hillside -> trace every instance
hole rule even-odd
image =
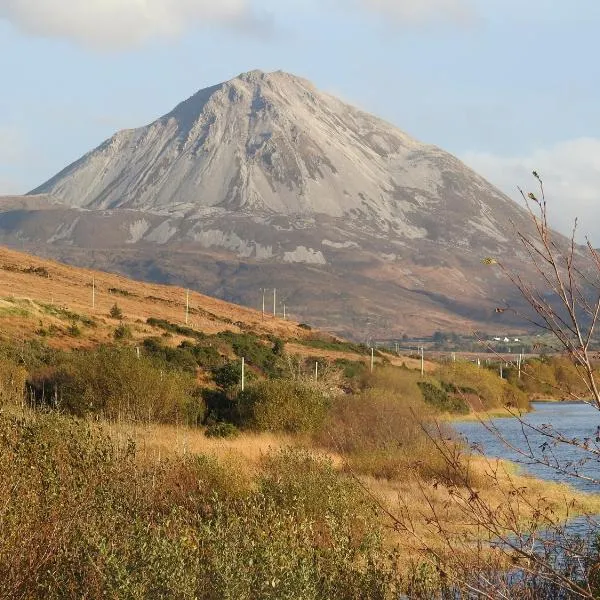
[[[297,317],[361,340],[380,335],[427,334],[439,329],[463,331],[492,324],[495,300],[513,292],[480,264],[483,256],[502,256],[505,263],[524,264],[514,244],[514,230],[530,227],[525,211],[448,152],[416,140],[394,126],[316,89],[310,82],[289,74],[253,71],[197,93],[148,126],[121,131],[21,199],[0,199],[0,242],[70,263],[124,273],[135,278],[184,286],[240,304],[257,307],[258,289],[277,287]]]
[[[262,318],[262,313],[193,292],[189,293],[189,315],[186,327],[186,290],[177,287],[144,283],[116,275],[73,267],[0,247],[0,335],[14,340],[38,339],[55,348],[72,349],[114,342],[114,329],[124,322],[132,331],[132,344],[152,336],[162,336],[169,327],[173,331],[166,343],[173,346],[199,333],[213,335],[222,332],[249,333],[260,338],[273,336],[286,340],[289,354],[305,358],[336,360],[368,361],[364,351],[357,353],[351,344],[339,340],[326,333],[301,327],[298,322],[277,317],[268,312]],[[389,363],[416,368],[418,362],[405,356],[397,357],[387,356]],[[110,318],[110,309],[116,304],[123,311],[123,320]],[[148,319],[154,319],[159,325],[148,324]],[[95,308],[91,305],[95,288]],[[433,364],[425,363],[428,370],[433,369]]]

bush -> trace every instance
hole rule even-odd
[[[250,333],[246,333],[238,334],[230,332],[220,332],[217,337],[222,340],[230,344],[235,355],[240,358],[244,358],[248,364],[260,369],[268,376],[273,377],[280,376],[282,372],[279,358],[273,347],[269,347],[266,343],[255,335]],[[283,351],[283,347],[279,348]]]
[[[441,412],[445,412],[463,414],[468,414],[470,410],[469,407],[463,399],[453,395],[449,395],[446,390],[431,383],[422,381],[418,383],[425,401],[437,410]],[[453,384],[445,386],[450,390],[455,389],[457,394],[458,390]]]
[[[81,337],[82,333],[80,328],[79,327],[76,322],[72,322],[67,328],[67,332],[70,336],[75,337]]]
[[[99,413],[112,420],[127,418],[139,421],[178,422],[188,422],[196,423],[204,418],[204,404],[196,390],[195,380],[193,376],[168,368],[163,364],[145,356],[138,358],[131,348],[118,348],[104,347],[93,350],[77,352],[67,356],[58,366],[39,370],[30,377],[29,385],[33,396],[37,403],[52,406],[57,400],[59,408],[80,416],[90,413]]]
[[[236,426],[231,423],[223,422],[212,422],[207,425],[205,432],[205,435],[210,438],[233,438],[239,436],[239,431]]]
[[[483,408],[487,410],[503,407],[508,404],[516,407],[525,409],[529,408],[528,396],[509,382],[499,377],[498,373],[466,362],[456,362],[438,369],[436,376],[447,384],[451,384],[460,390],[468,390],[477,394],[481,401]]]
[[[292,433],[316,431],[322,426],[326,417],[330,402],[321,388],[309,381],[278,379],[258,382],[239,395],[238,400],[240,416],[242,423],[260,431],[267,431]]]
[[[109,312],[109,315],[111,318],[121,320],[123,317],[123,313],[121,309],[116,302],[111,308]]]
[[[118,447],[92,425],[55,414],[37,414],[21,420],[0,414],[0,475],[4,484],[0,489],[0,576],[3,598],[41,598],[52,600],[119,598],[177,598],[183,600],[236,598],[269,600],[331,598],[342,600],[383,599],[398,597],[392,563],[382,542],[382,531],[373,507],[354,481],[335,471],[329,463],[289,450],[265,459],[264,472],[254,483],[236,465],[201,456],[155,461],[137,460],[134,444]]]
[[[113,336],[115,340],[127,340],[132,338],[132,332],[130,327],[124,324],[120,324],[113,332]]]

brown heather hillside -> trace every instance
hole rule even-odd
[[[37,328],[53,326],[65,331],[65,321],[76,321],[85,334],[78,338],[67,335],[59,335],[48,343],[69,347],[104,341],[110,338],[118,320],[109,317],[110,308],[116,303],[123,312],[123,321],[133,326],[133,333],[147,334],[152,328],[144,324],[148,318],[164,319],[176,324],[185,325],[186,291],[180,287],[142,283],[118,275],[78,268],[0,247],[0,330],[3,334],[28,336],[34,333],[33,320]],[[227,330],[237,332],[248,329],[258,334],[272,334],[285,339],[304,339],[311,333],[298,327],[298,323],[267,315],[264,320],[259,312],[190,291],[189,327],[209,334]],[[84,321],[69,318],[69,313],[97,321],[95,326],[86,326]],[[92,282],[95,282],[96,297],[95,308],[92,307]]]
[[[163,330],[146,324],[148,318],[161,319],[177,325],[185,326],[186,290],[178,287],[138,282],[119,275],[73,267],[13,250],[0,246],[0,335],[13,339],[43,338],[52,347],[65,349],[87,347],[113,340],[113,334],[120,321],[109,316],[110,310],[116,303],[123,313],[123,323],[130,327],[134,340],[163,334]],[[274,335],[289,342],[288,353],[306,358],[368,360],[367,356],[348,351],[312,348],[301,343],[313,339],[331,339],[328,334],[300,327],[298,322],[274,317],[268,311],[263,321],[261,312],[190,291],[189,328],[209,334],[228,331],[236,332],[250,331],[258,335]],[[418,361],[405,357],[389,357],[390,363],[416,368]],[[92,306],[92,285],[95,281],[96,299],[95,310]],[[184,336],[175,335],[171,342],[178,343]],[[427,371],[432,370],[435,365],[426,363]],[[69,330],[74,324],[78,331]]]

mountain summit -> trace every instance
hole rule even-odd
[[[8,210],[0,216],[0,239],[34,249],[44,244],[46,252],[64,260],[124,271],[130,275],[189,285],[230,300],[256,305],[257,287],[279,287],[302,315],[320,325],[360,337],[359,329],[397,334],[411,327],[416,331],[458,328],[489,321],[488,304],[499,292],[497,284],[484,281],[480,257],[499,254],[517,259],[512,246],[513,226],[527,222],[522,209],[453,156],[436,147],[419,142],[392,125],[316,89],[310,82],[286,73],[253,71],[200,91],[148,126],[121,131],[30,193],[49,197],[51,210]]]

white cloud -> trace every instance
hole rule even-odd
[[[527,155],[510,157],[484,153],[466,153],[461,157],[465,163],[515,199],[520,200],[517,185],[525,191],[537,191],[536,183],[531,174],[533,170],[537,171],[544,181],[550,221],[553,226],[563,233],[570,235],[575,218],[578,219],[579,240],[583,241],[586,235],[597,245],[600,245],[600,139],[592,138],[581,138],[554,144],[546,148],[537,149]]]
[[[469,21],[473,17],[474,9],[471,0],[355,0],[358,4],[364,8],[381,14],[386,17],[390,17],[402,24],[417,24],[441,20]]]
[[[176,37],[192,26],[216,24],[237,26],[252,19],[249,0],[0,0],[0,19],[4,18],[25,32],[36,35],[71,39],[81,44],[102,49],[119,49],[135,46],[154,37]]]

